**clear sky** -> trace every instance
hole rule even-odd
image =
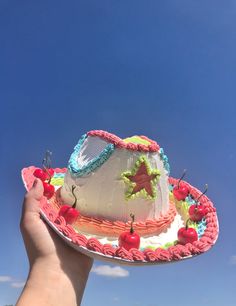
[[[235,1],[181,0],[89,1],[44,1],[26,1],[0,0],[0,94],[1,112],[0,129],[1,203],[0,224],[1,228],[0,261],[0,306],[14,304],[27,276],[28,262],[19,230],[19,222],[24,191],[20,176],[21,168],[31,165],[41,165],[42,156],[47,148],[53,151],[54,166],[61,167],[66,166],[73,147],[84,132],[93,129],[105,129],[122,137],[143,134],[158,141],[164,149],[170,160],[172,177],[180,177],[184,168],[188,169],[187,180],[202,191],[206,182],[209,186],[208,195],[214,203],[218,211],[221,232],[217,243],[209,252],[194,259],[174,264],[141,268],[99,267],[105,263],[96,262],[85,292],[82,306],[188,306],[236,306],[236,243],[235,172],[236,128],[235,124],[236,110],[236,8]],[[110,276],[102,276],[106,271]]]

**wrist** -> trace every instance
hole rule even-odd
[[[21,297],[16,306],[32,305],[36,306],[40,305],[55,305],[59,306],[70,305],[80,305],[86,283],[92,264],[92,259],[87,258],[80,260],[78,255],[79,264],[71,262],[64,264],[52,256],[51,258],[38,258],[33,263],[30,268],[28,279],[27,281]],[[32,302],[30,299],[33,297]],[[84,260],[84,263],[80,262]]]

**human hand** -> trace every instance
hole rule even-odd
[[[43,196],[43,186],[40,180],[36,179],[31,190],[26,194],[23,205],[22,216],[20,225],[30,265],[30,271],[28,281],[17,306],[31,304],[37,305],[35,300],[31,302],[27,299],[27,303],[22,304],[22,298],[29,295],[25,294],[34,288],[39,290],[45,290],[46,284],[51,287],[49,291],[53,302],[50,305],[64,305],[79,305],[81,300],[89,272],[92,266],[93,260],[85,255],[81,254],[65,244],[65,242],[54,232],[50,229],[40,217],[40,202],[47,200]],[[63,288],[61,298],[59,298],[58,287],[56,293],[52,294],[55,285]],[[47,305],[42,299],[42,291],[39,297],[42,304]],[[68,300],[63,301],[66,295]],[[67,287],[67,292],[64,291]]]

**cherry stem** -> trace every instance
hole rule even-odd
[[[74,191],[76,187],[76,186],[73,185],[72,188],[72,193],[74,197],[74,199],[75,199],[73,204],[72,207],[72,208],[76,208],[77,200],[77,198],[74,192]]]
[[[187,230],[189,226],[189,222],[192,220],[188,219],[187,218],[185,229]]]
[[[48,149],[45,154],[45,156],[43,160],[43,165],[47,168],[51,168],[51,161],[52,151],[51,153]]]
[[[179,190],[179,185],[181,181],[184,177],[186,175],[186,171],[188,170],[184,169],[182,176],[179,178],[177,186]]]
[[[46,168],[44,164],[43,166],[44,170],[45,170],[49,177],[48,183],[50,184],[52,177],[50,173],[49,172],[47,166]]]
[[[52,176],[51,175],[48,170],[50,167],[51,169],[51,159],[52,151],[51,153],[48,149],[45,154],[45,156],[42,162],[43,167],[47,174],[48,174],[49,178],[48,183],[50,184]]]
[[[208,188],[208,184],[206,184],[205,187],[204,193],[203,191],[202,193],[196,200],[196,206],[198,206],[199,201],[202,196],[207,192]]]
[[[134,221],[134,216],[135,218],[134,214],[131,213],[130,216],[132,218],[130,232],[131,234],[134,233],[133,225]]]

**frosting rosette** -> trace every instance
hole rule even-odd
[[[161,248],[157,248],[159,249],[155,249],[157,250],[155,251],[157,259],[161,261],[170,261],[171,257],[171,255],[168,251]]]
[[[83,235],[76,233],[71,237],[73,238],[71,238],[73,243],[77,244],[77,245],[85,247],[87,243],[87,238]]]
[[[131,253],[124,248],[123,247],[119,247],[116,251],[116,256],[117,256],[123,259],[128,260],[132,260],[133,258]]]
[[[95,251],[98,252],[102,252],[102,244],[95,238],[91,238],[89,239],[88,240],[86,246],[89,250]]]
[[[146,261],[154,261],[152,262],[156,261],[157,257],[156,253],[154,253],[156,252],[150,249],[146,249],[145,251],[144,249],[144,257]]]
[[[145,260],[145,256],[144,253],[139,250],[135,248],[131,248],[129,251],[132,256],[133,260],[136,261],[141,261]]]
[[[115,256],[116,250],[116,249],[109,244],[104,244],[102,250],[102,251],[104,255]]]

